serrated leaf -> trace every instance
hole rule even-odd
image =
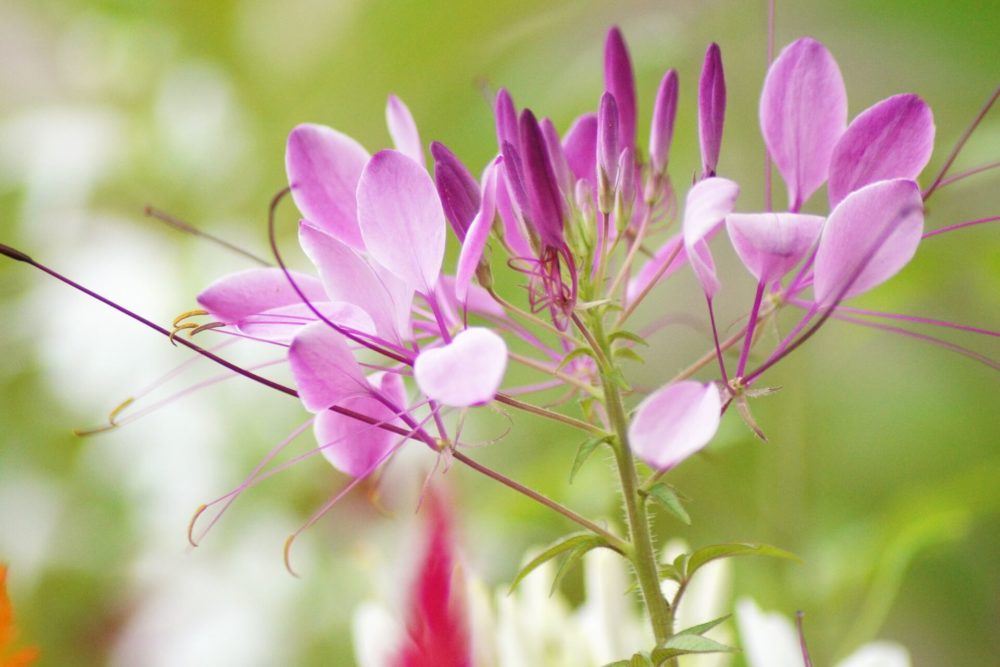
[[[736,543],[727,543],[708,546],[694,551],[690,556],[687,567],[688,569],[687,576],[691,576],[701,567],[709,562],[722,558],[745,556],[765,556],[793,560],[801,560],[795,554],[766,544]]]
[[[590,348],[584,347],[577,347],[564,356],[557,366],[555,370],[561,370],[573,360],[582,356],[588,356],[594,359],[594,353]]]
[[[676,634],[668,639],[651,653],[653,661],[658,664],[668,659],[683,655],[728,652],[735,652],[734,648],[708,638],[695,634]]]
[[[521,569],[515,577],[510,586],[508,591],[508,595],[513,592],[516,587],[525,577],[542,564],[564,552],[569,551],[584,543],[593,540],[603,541],[602,539],[589,533],[576,533],[557,542],[547,548],[534,558]]]
[[[550,597],[556,592],[564,577],[568,574],[572,567],[578,563],[587,552],[602,545],[604,541],[601,538],[594,536],[590,542],[584,542],[573,549],[563,560],[558,569],[549,592]]]
[[[648,490],[648,496],[655,500],[674,516],[687,525],[691,525],[691,520],[689,515],[674,490],[661,481]]]
[[[683,634],[702,635],[717,626],[731,618],[733,614],[729,614],[704,623],[693,626],[680,631],[676,634]]]
[[[625,330],[619,330],[612,333],[609,337],[609,341],[613,342],[617,340],[626,340],[641,345],[648,346],[648,342],[644,338],[633,332]]]
[[[634,349],[621,347],[622,348],[616,348],[613,352],[613,356],[616,358],[628,359],[641,364],[645,362],[644,358],[636,352]]]
[[[578,448],[569,476],[569,483],[572,484],[575,476],[584,463],[598,446],[604,442],[608,441],[608,436],[597,436],[597,437],[584,441]]]

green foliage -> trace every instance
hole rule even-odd
[[[655,664],[659,664],[666,660],[683,655],[728,652],[735,652],[734,648],[700,635],[681,633],[671,637],[653,651],[652,658]]]
[[[600,444],[610,441],[610,436],[597,436],[597,437],[586,440],[578,448],[569,476],[569,482],[571,485],[576,475],[584,463]]]
[[[530,573],[546,562],[564,553],[569,552],[566,560],[571,564],[575,563],[588,551],[597,547],[608,546],[607,542],[601,537],[588,533],[575,533],[560,540],[544,550],[537,556],[527,563],[517,574],[509,587],[508,594],[512,593],[520,582]],[[561,577],[557,574],[556,579],[560,581]],[[552,590],[555,590],[555,583]]]
[[[669,513],[687,525],[691,525],[691,520],[689,515],[677,494],[672,487],[663,482],[658,482],[645,493],[646,496],[654,500]]]

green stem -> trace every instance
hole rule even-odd
[[[645,504],[638,492],[638,477],[628,438],[628,422],[616,376],[619,371],[610,363],[600,369],[609,421],[616,436],[614,444],[616,460],[632,545],[630,556],[649,615],[657,643],[661,643],[671,636],[673,623],[672,612],[661,591],[657,563]],[[595,314],[590,318],[592,330],[585,335],[600,347],[599,354],[606,360],[612,359],[611,352],[600,315]]]

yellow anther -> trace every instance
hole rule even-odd
[[[81,437],[85,437],[113,430],[118,427],[117,418],[121,412],[125,410],[129,405],[133,403],[135,399],[133,397],[129,397],[113,409],[109,414],[108,419],[108,423],[97,427],[78,429],[73,430],[74,435]]]
[[[226,326],[226,323],[222,322],[212,322],[199,326],[198,326],[189,331],[188,336],[190,338],[201,332],[215,329],[220,328]]]
[[[197,542],[194,538],[194,531],[196,523],[208,507],[206,504],[201,504],[197,509],[189,522],[188,533],[188,538],[189,542],[194,548],[199,546]]]
[[[209,315],[208,311],[201,309],[192,309],[184,312],[175,317],[172,323],[175,328],[179,326],[184,320],[194,317]]]
[[[168,337],[169,342],[176,347],[175,337],[183,330],[188,330],[197,329],[199,325],[192,323],[184,323],[186,324],[175,325]]]

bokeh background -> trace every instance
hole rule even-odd
[[[144,218],[143,205],[155,205],[263,254],[266,203],[284,183],[283,152],[287,131],[300,121],[331,124],[373,149],[389,144],[382,117],[386,95],[393,91],[409,103],[425,141],[442,140],[478,170],[495,150],[487,93],[500,85],[563,129],[600,97],[603,31],[616,22],[627,34],[637,71],[643,129],[653,91],[666,66],[678,68],[683,92],[670,174],[683,186],[696,170],[695,83],[706,43],[721,43],[730,99],[721,171],[743,183],[742,209],[760,207],[763,157],[755,107],[765,69],[765,2],[470,2],[362,0],[5,0],[0,6],[0,241],[16,246],[162,324],[193,305],[196,291],[220,274],[247,266],[239,257]],[[232,487],[306,416],[298,403],[239,379],[181,398],[119,431],[79,440],[70,429],[101,423],[110,409],[191,355],[23,265],[1,261],[0,274],[0,560],[10,563],[10,585],[24,640],[42,647],[44,665],[349,665],[351,612],[361,600],[393,596],[384,573],[412,561],[413,504],[404,496],[387,516],[357,492],[306,534],[295,547],[300,580],[285,573],[281,544],[343,481],[323,461],[310,458],[245,494],[198,549],[187,548],[186,527],[195,508]],[[816,664],[831,664],[862,642],[881,636],[907,644],[917,665],[992,665],[1000,645],[1000,407],[996,372],[961,356],[912,340],[833,322],[768,378],[783,390],[753,404],[771,443],[758,443],[732,413],[709,450],[670,475],[691,499],[692,527],[663,518],[656,531],[697,545],[730,540],[766,541],[802,555],[804,563],[737,562],[733,595],[753,594],[765,608],[806,612]],[[992,90],[1000,73],[996,2],[841,1],[778,3],[778,46],[806,33],[824,41],[838,59],[848,86],[852,115],[891,93],[917,91],[932,105],[939,130],[933,170]],[[903,274],[855,304],[1000,329],[1000,242],[986,225],[929,240]],[[456,505],[467,566],[493,587],[509,581],[524,551],[571,530],[523,499],[459,467],[446,474]],[[570,487],[565,480],[579,440],[572,434],[519,418],[509,438],[473,454],[591,516],[617,519],[611,470],[595,458]],[[670,313],[696,312],[696,327],[671,327],[655,337],[645,365],[632,368],[635,383],[654,387],[707,348],[701,309],[684,274],[641,311],[644,322]],[[996,171],[944,189],[932,199],[929,228],[1000,212]],[[717,244],[723,278],[722,320],[734,320],[747,310],[754,289],[723,244]],[[1000,113],[991,115],[961,157],[958,168],[1000,159]],[[214,373],[198,365],[157,395],[167,397]],[[997,358],[996,339],[945,335]],[[290,258],[295,255],[290,209],[282,224]],[[564,594],[578,602],[581,582],[570,577]],[[486,438],[498,427],[488,418],[473,430]],[[299,454],[312,446],[308,435],[291,447]]]

